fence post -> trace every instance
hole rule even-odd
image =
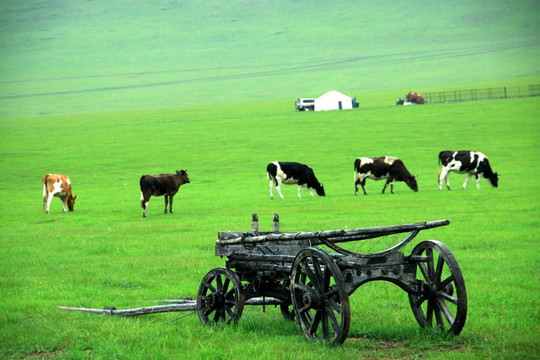
[[[275,213],[273,216],[273,223],[272,232],[277,233],[275,232],[279,232],[279,214]]]
[[[257,213],[253,213],[252,216],[252,232],[254,233],[258,233],[259,231],[258,215]]]

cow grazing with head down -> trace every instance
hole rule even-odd
[[[404,181],[413,191],[417,192],[418,188],[417,184],[416,177],[411,175],[401,160],[395,157],[387,157],[382,157],[370,158],[364,157],[356,159],[354,165],[355,195],[358,195],[358,185],[361,185],[365,195],[367,195],[365,188],[365,182],[367,178],[375,180],[387,179],[383,188],[382,193],[384,193],[389,183],[391,186],[391,193],[394,193],[394,181]]]
[[[72,189],[70,180],[67,175],[59,174],[47,174],[42,178],[43,192],[43,207],[47,214],[49,214],[50,205],[54,196],[58,197],[62,200],[63,212],[66,212],[66,205],[70,212],[74,210],[74,204],[77,197],[72,195]]]
[[[149,200],[151,196],[165,196],[165,208],[164,212],[167,213],[167,207],[169,202],[169,212],[173,213],[172,204],[173,206],[173,198],[182,184],[190,183],[190,180],[186,171],[187,170],[177,170],[175,174],[162,174],[154,176],[148,175],[144,175],[140,178],[141,200],[141,205],[143,209],[143,217],[146,217],[147,207]]]
[[[311,195],[314,196],[312,189],[315,189],[318,195],[325,196],[323,184],[319,183],[311,167],[295,162],[281,162],[275,161],[267,165],[267,178],[269,181],[270,198],[273,199],[273,187],[276,186],[279,195],[283,200],[283,196],[281,192],[281,184],[298,184],[298,197],[301,198],[301,187],[307,187]]]
[[[449,183],[449,172],[452,171],[460,174],[467,173],[467,177],[462,187],[465,189],[468,182],[473,175],[476,177],[477,188],[480,188],[479,182],[480,176],[486,178],[493,187],[498,187],[498,174],[492,171],[488,158],[482,152],[466,151],[442,151],[439,155],[439,165],[443,165],[439,173],[439,190],[442,190],[442,183],[446,180],[447,189],[451,190]]]

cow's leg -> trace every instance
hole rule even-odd
[[[480,178],[478,174],[475,174],[476,178],[476,185],[477,189],[480,189]]]
[[[169,195],[169,213],[171,213],[172,215],[173,211],[173,199],[174,195]]]
[[[141,205],[143,209],[143,217],[146,217],[147,215],[147,206],[151,195],[145,195],[141,190]]]
[[[276,190],[277,190],[279,195],[281,199],[285,199],[284,198],[281,192],[281,182],[279,179],[277,182]]]
[[[67,196],[62,196],[64,197],[60,197],[60,198],[62,202],[63,209],[62,212],[67,212]]]
[[[50,193],[49,193],[47,197],[46,209],[46,213],[49,214],[50,206],[52,200],[54,195]]]
[[[390,179],[387,179],[383,188],[382,193],[384,194],[387,187],[390,182]],[[393,194],[393,190],[392,188],[392,192]]]
[[[367,193],[365,189],[366,178],[363,178],[360,183],[362,187],[364,194],[365,195],[367,195]]]
[[[472,174],[468,173],[465,181],[463,185],[463,189],[465,190],[465,189],[467,185],[467,184],[472,176]]]
[[[358,196],[358,187],[360,183],[359,179],[355,179],[355,196]]]
[[[164,195],[165,206],[164,213],[167,213],[168,199],[169,195],[167,194]]]
[[[446,175],[445,179],[447,190],[451,190],[451,188],[449,182],[449,171]]]
[[[394,185],[395,179],[388,178],[386,181],[382,191],[383,195],[384,194],[387,187],[390,183],[391,190],[391,193],[394,194]]]
[[[300,185],[298,185],[298,198],[301,198],[301,190],[302,186]]]
[[[308,187],[308,189],[310,193],[311,197],[314,197],[313,189]]]
[[[44,184],[43,187],[43,207],[44,211],[46,209],[47,201],[47,190],[46,186],[48,185]]]
[[[274,180],[270,180],[269,186],[270,198],[273,199],[273,194]]]
[[[446,179],[447,190],[451,190],[449,183],[449,178],[448,180],[449,174],[449,170],[445,167],[443,167],[439,175],[439,189],[441,192],[443,183]]]

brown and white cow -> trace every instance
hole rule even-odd
[[[170,202],[169,208],[169,212],[173,213],[172,207],[173,203],[173,198],[180,186],[186,183],[190,183],[190,180],[186,171],[187,170],[177,170],[175,174],[162,174],[154,176],[148,175],[144,175],[140,178],[141,200],[141,205],[143,209],[143,217],[146,217],[147,206],[151,196],[160,196],[164,195],[165,199],[165,213],[167,213],[168,202]]]
[[[404,181],[413,191],[417,192],[418,188],[417,184],[416,177],[411,175],[401,160],[395,157],[387,157],[382,157],[370,158],[364,157],[356,159],[354,165],[355,195],[358,195],[358,184],[362,186],[365,195],[367,195],[365,188],[365,181],[367,178],[375,180],[387,179],[382,192],[383,194],[389,183],[391,186],[391,193],[394,193],[394,181]]]
[[[47,174],[42,178],[43,192],[43,207],[47,214],[49,214],[50,205],[54,196],[58,197],[62,200],[63,208],[63,212],[66,212],[66,205],[70,212],[74,210],[74,204],[77,197],[72,195],[72,191],[71,182],[68,176],[61,174]]]

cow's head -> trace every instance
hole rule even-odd
[[[315,189],[318,195],[321,196],[325,196],[325,194],[324,187],[322,183],[319,184],[319,185],[315,187]]]
[[[405,181],[408,186],[414,191],[416,192],[418,191],[418,187],[416,179],[416,176],[409,176]]]
[[[186,170],[176,170],[176,175],[180,177],[182,181],[182,183],[190,183],[190,180]]]
[[[67,204],[69,211],[74,211],[74,207],[75,201],[77,197],[78,196],[73,196],[70,194],[67,199]]]
[[[488,179],[492,186],[496,187],[497,189],[498,185],[498,177],[499,177],[498,173],[495,173],[490,177]]]

